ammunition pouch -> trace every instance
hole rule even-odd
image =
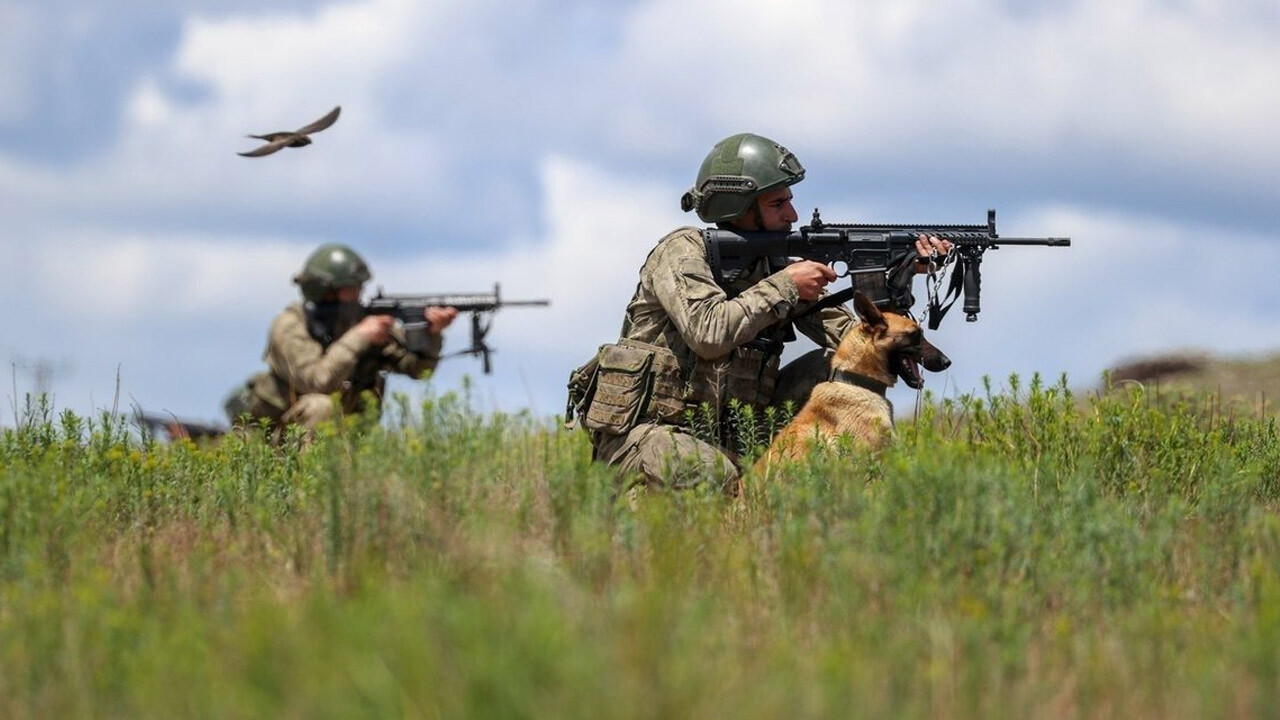
[[[618,435],[625,434],[642,422],[678,423],[684,411],[685,382],[675,355],[667,349],[624,338],[619,343],[602,345],[594,359],[570,373],[569,398],[566,410],[566,423],[572,425],[576,416],[587,431]]]
[[[588,431],[619,435],[626,433],[638,424],[650,398],[653,384],[652,371],[653,353],[620,345],[605,345],[600,349],[597,359],[594,393],[583,420],[583,425]]]

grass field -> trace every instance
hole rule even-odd
[[[1155,402],[1140,386],[1081,402],[1064,388],[1010,380],[1011,391],[934,404],[899,429],[899,443],[878,459],[847,449],[789,468],[787,482],[749,486],[743,499],[693,492],[617,500],[611,474],[590,463],[586,438],[532,417],[478,415],[457,395],[436,396],[415,409],[398,402],[382,426],[352,421],[305,446],[294,437],[280,447],[237,436],[209,445],[139,441],[120,418],[79,418],[33,407],[19,427],[0,431],[0,717],[258,718],[475,717],[1275,718],[1280,715],[1280,440],[1274,418],[1220,413],[1213,402]]]

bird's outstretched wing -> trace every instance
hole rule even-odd
[[[246,157],[258,157],[271,154],[286,146],[287,141],[277,141],[275,142],[270,142],[252,150],[247,152],[237,152],[238,155]]]
[[[341,107],[337,106],[327,114],[314,122],[295,131],[300,134],[309,134],[321,131],[329,127],[339,118]]]

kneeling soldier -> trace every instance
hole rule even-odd
[[[725,421],[733,405],[763,408],[792,401],[798,409],[817,382],[827,379],[827,350],[834,350],[857,319],[842,305],[807,313],[837,276],[829,266],[815,261],[765,257],[743,270],[715,275],[709,261],[701,228],[682,226],[661,239],[641,267],[638,286],[626,310],[619,342],[603,346],[594,360],[576,371],[570,380],[570,408],[591,435],[595,458],[621,469],[642,482],[679,487],[708,481],[736,493],[739,474],[732,430]],[[804,178],[805,170],[789,150],[764,137],[743,132],[718,142],[702,162],[695,184],[681,199],[684,211],[695,210],[702,221],[738,231],[790,231],[797,219],[791,187]],[[779,368],[784,343],[795,339],[796,328],[821,347]],[[930,244],[942,247],[938,238],[921,239],[918,249],[927,256]]]
[[[341,244],[325,244],[312,253],[293,281],[300,286],[303,301],[289,305],[272,323],[264,357],[269,369],[253,376],[227,399],[226,410],[232,422],[265,419],[275,427],[297,423],[310,430],[334,416],[335,404],[344,413],[363,413],[367,401],[381,402],[387,371],[418,378],[435,367],[440,357],[441,333],[457,315],[456,309],[435,307],[425,309],[426,336],[410,343],[391,315],[366,315],[360,301],[363,285],[372,276],[366,264],[353,249]]]
[[[591,432],[595,458],[636,475],[642,481],[676,487],[709,481],[735,492],[739,474],[734,451],[722,432],[695,434],[687,418],[700,419],[708,406],[716,419],[727,416],[731,401],[761,407],[783,398],[801,399],[821,377],[825,362],[820,349],[779,370],[783,342],[794,338],[791,321],[822,295],[824,286],[835,279],[834,271],[818,262],[769,258],[718,283],[708,262],[701,228],[682,226],[661,239],[642,265],[637,289],[626,310],[619,342],[602,348],[597,356],[592,395],[582,413],[582,425]],[[790,186],[804,179],[804,169],[792,154],[773,141],[753,134],[738,134],[717,143],[703,162],[695,185],[682,199],[683,210],[695,210],[702,221],[743,230],[789,230],[797,219]],[[794,326],[825,348],[834,348],[855,320],[844,307],[832,307],[794,321]]]

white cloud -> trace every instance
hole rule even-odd
[[[215,316],[226,319],[260,316],[263,303],[275,303],[292,293],[289,279],[309,248],[289,241],[267,238],[219,238],[195,236],[113,235],[81,229],[42,239],[15,261],[27,271],[12,279],[14,302],[22,291],[40,295],[52,288],[63,288],[64,292],[49,294],[53,304],[47,306],[54,322],[75,318],[101,325],[143,317],[162,320],[191,321]]]
[[[433,41],[432,10],[438,3],[403,0],[372,0],[324,7],[312,15],[288,14],[266,17],[210,19],[194,16],[186,24],[183,43],[174,62],[177,71],[187,76],[212,83],[223,102],[218,106],[229,119],[261,114],[263,122],[295,122],[293,115],[299,108],[312,106],[321,111],[336,98],[358,106],[371,97],[370,80],[408,58],[415,43]],[[362,128],[362,119],[345,119]]]
[[[162,129],[172,125],[174,117],[174,109],[171,103],[152,78],[148,78],[141,83],[125,109],[126,116],[135,126]]]
[[[817,0],[785,4],[723,0],[653,0],[636,11],[618,60],[635,99],[628,105],[643,116],[650,135],[660,135],[672,121],[670,110],[722,131],[753,128],[793,138],[844,157],[904,155],[912,161],[988,145],[1002,154],[1104,152],[1117,147],[1158,167],[1181,164],[1273,175],[1280,151],[1269,139],[1280,118],[1280,97],[1274,92],[1273,69],[1280,65],[1275,19],[1224,5],[1155,4],[1134,0],[1091,0],[1012,14],[1000,4],[976,0],[942,5],[921,0],[884,3]]]

